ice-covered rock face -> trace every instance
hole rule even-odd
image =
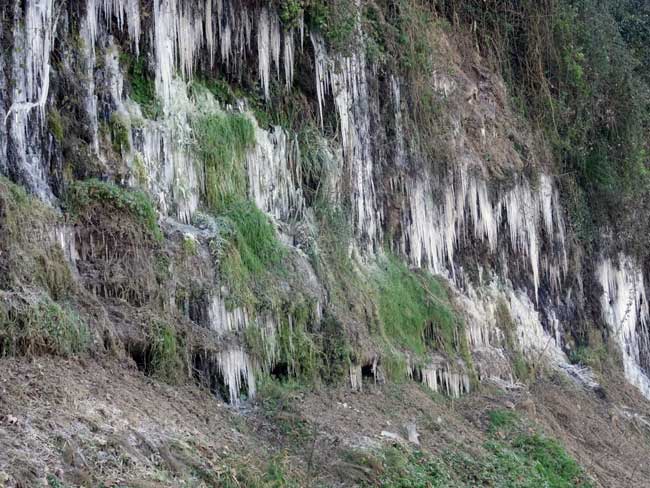
[[[324,106],[329,95],[333,98],[339,122],[342,152],[346,164],[343,177],[348,188],[352,214],[351,218],[357,241],[363,251],[374,252],[381,238],[382,207],[377,203],[375,187],[376,172],[371,147],[369,96],[366,75],[366,65],[363,50],[348,57],[338,55],[330,56],[320,35],[312,33],[311,38],[314,51],[314,56],[317,102],[320,118],[322,123]]]
[[[55,12],[53,0],[27,0],[24,4],[14,1],[12,14],[14,21],[11,33],[3,33],[13,37],[13,47],[9,50],[3,49],[0,65],[11,70],[11,82],[0,81],[0,91],[8,98],[9,107],[5,114],[0,110],[4,130],[2,159],[7,158],[8,164],[26,187],[45,201],[53,201],[53,196],[49,183],[49,174],[42,149],[46,120],[45,109],[48,97],[50,82],[50,57],[55,34],[58,16]],[[2,29],[8,29],[12,26],[4,22]]]
[[[506,185],[492,187],[486,160],[459,151],[451,174],[433,174],[434,165],[413,171],[409,164],[411,158],[402,81],[396,73],[386,77],[386,102],[369,87],[377,80],[363,49],[344,55],[332,51],[318,32],[306,33],[301,18],[295,28],[285,29],[270,1],[266,6],[232,0],[152,0],[145,20],[142,0],[85,0],[85,9],[71,9],[66,1],[28,0],[4,3],[0,10],[8,21],[0,23],[0,37],[12,46],[0,52],[0,171],[15,178],[43,200],[54,204],[51,156],[54,143],[46,128],[53,45],[64,28],[78,24],[80,69],[83,74],[81,105],[89,122],[89,144],[95,157],[105,163],[110,159],[100,143],[100,124],[116,113],[126,122],[130,147],[121,155],[131,170],[131,185],[146,189],[162,214],[188,224],[201,204],[205,190],[204,169],[195,154],[192,120],[203,115],[238,110],[254,122],[256,143],[245,157],[248,198],[277,222],[293,223],[309,214],[302,190],[301,156],[295,133],[280,127],[260,128],[242,103],[236,109],[220,106],[210,93],[190,96],[188,85],[197,70],[235,75],[251,70],[261,98],[269,101],[274,83],[291,91],[294,78],[294,56],[300,51],[312,60],[315,111],[322,125],[329,110],[335,113],[338,133],[334,138],[319,137],[327,163],[327,194],[334,205],[348,204],[355,248],[364,259],[371,261],[386,243],[413,266],[447,277],[466,315],[468,340],[481,379],[493,377],[513,381],[497,307],[505,303],[511,316],[516,345],[532,362],[543,356],[556,365],[566,365],[560,309],[571,290],[567,290],[568,250],[564,215],[554,178],[542,172],[534,182],[519,174]],[[604,258],[595,272],[604,290],[601,306],[604,318],[622,350],[626,377],[650,398],[648,313],[642,272],[623,256],[616,264]],[[126,95],[116,38],[155,68],[155,91],[163,113],[154,121],[143,117],[140,107]],[[263,329],[269,359],[274,357],[278,316],[252,317],[247,310],[226,308],[220,288],[205,305],[210,329],[221,335],[235,334],[252,325]],[[243,386],[254,393],[254,366],[243,350],[232,349],[218,357],[221,371],[234,402]],[[456,396],[470,389],[467,374],[450,362],[432,361],[418,373],[427,386]],[[390,161],[379,161],[386,148],[378,148],[374,126],[390,122]],[[431,81],[435,90],[448,97],[458,88],[452,77],[435,73]],[[468,279],[466,271],[474,259],[487,268],[477,282]],[[77,256],[63,230],[55,231],[71,264]],[[387,207],[395,207],[397,232],[393,235],[385,231]],[[488,145],[497,132],[481,123],[479,144]],[[392,120],[378,121],[372,104],[381,105]],[[361,371],[355,366],[350,376],[353,387],[361,386]],[[78,23],[69,22],[71,16],[82,14]],[[458,123],[451,129],[455,134],[462,129]],[[483,255],[472,257],[468,249]]]
[[[648,367],[650,363],[650,352],[649,309],[646,296],[644,276],[639,266],[630,257],[620,254],[617,263],[608,258],[602,259],[597,268],[596,275],[603,289],[603,293],[601,297],[601,311],[604,320],[609,327],[611,335],[619,347],[622,355],[625,375],[629,382],[638,388],[645,397],[650,399],[650,383]]]
[[[526,263],[534,288],[534,297],[537,302],[541,278],[547,278],[551,290],[558,291],[568,266],[565,239],[565,224],[557,190],[548,176],[542,174],[537,188],[532,188],[528,180],[522,179],[511,188],[492,196],[488,190],[487,180],[472,174],[462,167],[440,186],[434,186],[431,178],[418,178],[404,185],[410,212],[404,212],[400,245],[415,266],[429,268],[432,272],[456,278],[458,263],[455,254],[459,247],[468,242],[484,243],[491,254],[503,259],[504,278],[508,277],[508,261],[512,255]],[[549,251],[542,255],[542,245],[545,241]]]

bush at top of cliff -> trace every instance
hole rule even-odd
[[[72,214],[77,216],[86,215],[90,217],[93,211],[100,207],[108,210],[110,214],[116,217],[121,213],[128,215],[144,226],[155,239],[160,240],[162,236],[157,220],[157,213],[148,196],[140,191],[121,188],[113,183],[100,181],[96,179],[81,181],[76,181],[69,187],[65,200],[65,208]]]

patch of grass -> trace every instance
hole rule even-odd
[[[490,432],[494,432],[505,429],[508,429],[514,426],[518,421],[518,416],[514,411],[499,409],[488,411],[489,428]]]
[[[259,363],[266,372],[279,365],[283,368],[287,378],[310,384],[314,382],[321,367],[321,351],[320,346],[308,332],[308,326],[313,319],[312,315],[313,305],[299,295],[279,297],[281,302],[277,310],[270,309],[261,313],[273,313],[279,321],[274,341],[270,343],[258,326],[252,326],[246,329],[245,337],[248,348],[258,360]],[[274,307],[273,303],[268,307]]]
[[[66,486],[65,484],[60,481],[58,477],[55,476],[51,474],[47,476],[47,479],[48,487],[53,488],[65,488]]]
[[[302,397],[304,392],[309,386],[300,381],[293,379],[278,380],[264,375],[261,379],[257,399],[264,413],[279,430],[280,434],[288,439],[288,445],[298,449],[307,443],[312,434],[309,424],[301,415],[295,405]]]
[[[64,131],[63,120],[61,115],[59,111],[55,108],[51,108],[48,113],[48,125],[51,133],[57,142],[60,143],[64,140]]]
[[[408,376],[408,359],[404,353],[389,347],[385,347],[381,356],[381,366],[388,380],[395,383],[400,383],[406,380]]]
[[[157,377],[171,383],[175,383],[179,381],[181,374],[185,371],[182,355],[182,347],[174,327],[166,323],[156,321],[151,327],[149,334],[150,359],[150,372]]]
[[[241,488],[245,487],[256,488],[297,488],[305,486],[304,482],[291,473],[289,467],[289,463],[283,452],[271,458],[272,459],[265,465],[259,465],[255,462],[243,462],[239,459],[235,460],[226,460],[225,464],[217,470],[217,476],[210,480],[217,486],[224,488]]]
[[[20,289],[25,286],[38,286],[47,290],[54,300],[66,299],[75,285],[61,246],[52,237],[52,228],[62,220],[60,216],[36,198],[28,194],[24,188],[11,182],[7,178],[0,176],[0,250],[0,289]]]
[[[584,478],[584,472],[574,459],[572,459],[558,441],[550,439],[538,434],[532,435],[519,435],[512,443],[513,448],[529,459],[534,468],[549,487],[566,488],[577,486],[588,486],[592,485]]]
[[[198,248],[199,244],[195,237],[189,234],[183,235],[182,248],[183,254],[188,257],[195,256],[198,254]]]
[[[377,289],[379,314],[386,337],[393,343],[421,356],[430,349],[440,350],[452,355],[460,351],[461,322],[455,313],[444,286],[434,277],[427,273],[411,271],[395,257],[389,257],[379,264],[380,268],[374,277]]]
[[[94,179],[73,182],[66,195],[65,202],[66,210],[75,216],[93,209],[97,205],[104,207],[112,213],[123,212],[128,214],[143,226],[157,240],[162,240],[162,233],[158,225],[157,213],[147,195],[142,191],[124,189],[110,182],[105,182]]]
[[[193,128],[196,141],[196,152],[205,165],[205,195],[208,205],[212,210],[221,211],[229,205],[246,198],[247,178],[244,163],[245,154],[255,144],[255,137],[253,124],[246,116],[239,114],[214,114],[199,118],[193,122]]]
[[[268,217],[256,207],[254,203],[246,200],[238,202],[230,206],[223,214],[231,221],[235,229],[234,240],[244,265],[251,274],[259,274],[279,263],[286,254],[284,248],[278,240],[276,232]]]
[[[143,57],[134,57],[126,53],[122,52],[120,56],[122,64],[125,66],[125,70],[131,89],[130,98],[140,105],[143,115],[150,119],[155,119],[162,114],[162,107],[160,102],[156,96],[154,78],[147,68],[146,61]]]
[[[586,476],[583,469],[571,458],[557,441],[536,434],[522,436],[512,441],[497,442],[491,441],[485,444],[486,453],[480,456],[470,455],[463,448],[446,452],[441,456],[435,457],[420,451],[412,451],[400,445],[385,448],[377,454],[381,464],[379,469],[380,485],[395,488],[411,488],[415,487],[428,488],[467,488],[479,486],[489,486],[515,488],[564,488],[577,487],[590,488],[594,485]]]
[[[241,200],[222,210],[221,221],[223,231],[219,238],[225,240],[221,245],[221,256],[218,266],[223,279],[230,289],[235,305],[253,305],[261,301],[254,297],[262,298],[261,293],[254,293],[254,290],[263,291],[265,285],[274,274],[278,272],[278,268],[286,254],[284,246],[279,242],[274,228],[267,216],[263,213],[251,201]],[[268,285],[265,290],[270,291]]]
[[[603,344],[594,347],[586,345],[582,345],[572,350],[569,356],[569,359],[572,364],[578,364],[590,367],[601,372],[603,370],[603,366],[608,360],[608,354],[606,346]]]
[[[347,332],[339,321],[331,313],[326,313],[321,321],[320,326],[322,337],[321,347],[322,351],[321,377],[326,383],[334,384],[344,379],[349,379],[349,370],[354,354]]]
[[[123,155],[131,150],[130,137],[131,126],[129,121],[122,115],[114,111],[109,121],[109,127],[112,145],[116,154]]]
[[[306,329],[311,317],[312,305],[302,300],[289,298],[291,301],[282,315],[288,318],[281,320],[276,339],[278,345],[279,361],[287,364],[289,374],[297,378],[302,378],[307,381],[312,381],[319,369],[319,353],[316,345],[308,334]]]
[[[525,383],[529,381],[533,372],[516,339],[516,325],[511,315],[508,303],[502,299],[498,299],[496,311],[496,325],[502,331],[504,339],[504,347],[509,357],[514,377],[518,380]]]
[[[0,355],[5,356],[51,354],[67,357],[78,355],[88,350],[91,342],[89,329],[87,325],[72,308],[60,305],[45,296],[30,297],[13,294],[2,294],[0,298]]]

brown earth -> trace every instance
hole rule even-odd
[[[269,395],[252,404],[235,409],[195,386],[170,386],[143,375],[131,364],[108,358],[71,360],[42,357],[34,359],[0,359],[0,486],[13,487],[47,486],[47,475],[54,475],[68,486],[174,487],[179,486],[248,486],[235,481],[242,472],[263,473],[271,461],[278,463],[303,486],[353,486],[361,482],[374,483],[377,479],[376,469],[355,463],[350,453],[375,448],[407,436],[407,426],[415,423],[422,449],[436,453],[461,446],[465,452],[479,454],[487,437],[487,412],[496,408],[515,408],[549,435],[559,438],[601,487],[650,487],[650,408],[631,386],[605,383],[601,393],[583,391],[557,373],[527,389],[508,392],[489,386],[456,401],[431,393],[412,383],[397,385],[375,385],[368,379],[363,392],[355,393],[346,388],[299,391],[280,397]]]

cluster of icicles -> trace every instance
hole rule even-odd
[[[491,194],[485,178],[462,164],[445,185],[435,185],[430,174],[395,183],[395,190],[405,194],[399,248],[412,264],[449,277],[453,283],[465,283],[459,293],[470,316],[468,338],[473,351],[481,357],[478,374],[513,378],[503,355],[503,338],[497,326],[496,305],[503,300],[510,306],[518,342],[523,351],[548,351],[557,363],[567,363],[561,348],[561,326],[552,309],[542,310],[551,333],[543,328],[538,308],[540,284],[545,281],[558,297],[566,270],[565,227],[557,191],[550,178],[542,174],[536,188],[523,178],[510,188]],[[256,57],[260,84],[264,97],[269,98],[273,76],[289,90],[293,79],[295,43],[303,46],[304,28],[283,29],[276,11],[266,8],[250,9],[233,0],[154,0],[150,35],[156,74],[155,87],[165,115],[161,119],[134,124],[129,136],[131,148],[125,156],[162,211],[188,223],[198,207],[204,183],[191,147],[192,135],[191,120],[200,109],[188,98],[187,83],[202,58],[241,71],[248,57]],[[333,100],[340,126],[340,157],[344,164],[336,163],[335,190],[348,191],[357,246],[371,256],[381,242],[382,208],[375,189],[376,168],[373,159],[366,61],[362,50],[349,56],[331,55],[319,34],[310,33],[318,108],[322,122],[326,103]],[[27,187],[46,201],[53,200],[41,145],[49,87],[51,50],[61,10],[65,8],[52,0],[26,0],[15,4],[12,53],[0,55],[0,72],[12,71],[12,87],[0,86],[10,97],[9,109],[0,113],[7,130],[0,131],[0,152],[5,155],[10,145]],[[86,0],[86,16],[79,31],[84,41],[85,105],[94,135],[93,148],[99,158],[97,104],[94,76],[96,42],[106,47],[103,62],[115,112],[128,121],[141,117],[137,104],[125,98],[117,52],[109,32],[115,29],[127,30],[134,53],[139,53],[142,30],[139,0]],[[641,366],[648,352],[647,313],[643,275],[623,257],[617,266],[605,259],[596,272],[606,292],[603,298],[604,316],[623,352],[626,377],[650,397],[650,383]],[[257,146],[247,157],[249,196],[264,211],[282,222],[301,217],[305,205],[300,188],[300,163],[295,136],[279,128],[268,131],[256,127]],[[468,241],[483,243],[500,264],[500,275],[488,278],[479,290],[468,288],[455,253]],[[220,368],[234,400],[244,383],[254,392],[254,377],[250,359],[242,349],[220,355]],[[468,390],[466,376],[447,364],[433,364],[420,372],[424,384],[455,395]],[[238,331],[252,320],[242,310],[227,310],[218,296],[208,305],[212,328],[219,332]],[[520,263],[509,263],[507,251],[521,258],[534,286],[535,304],[510,281]],[[394,99],[396,131],[402,131],[399,79],[390,79]],[[397,134],[396,158],[405,158],[405,143]],[[275,330],[271,320],[264,330]],[[210,105],[210,110],[219,111],[223,108]]]
[[[601,306],[603,317],[622,353],[625,376],[629,382],[637,387],[645,397],[650,399],[650,380],[642,368],[643,362],[648,368],[650,359],[650,311],[647,300],[643,273],[639,266],[629,257],[622,254],[618,258],[618,263],[614,263],[610,258],[602,259],[597,268],[596,275],[604,291],[601,297]]]
[[[507,265],[506,252],[508,248],[516,255],[527,260],[534,287],[534,293],[537,300],[542,274],[546,276],[554,293],[559,291],[561,280],[567,271],[567,253],[565,247],[565,227],[558,192],[549,177],[541,174],[538,188],[532,188],[527,180],[523,179],[510,189],[491,198],[486,180],[479,176],[471,174],[466,168],[461,168],[454,177],[442,189],[431,186],[431,178],[417,178],[404,185],[410,211],[403,214],[403,231],[400,243],[403,249],[408,249],[413,266],[429,268],[434,273],[448,275],[455,281],[457,272],[454,256],[455,250],[466,241],[483,241],[493,255],[502,254],[502,262]],[[551,252],[542,256],[542,235],[546,238]],[[431,196],[442,191],[438,204]]]

